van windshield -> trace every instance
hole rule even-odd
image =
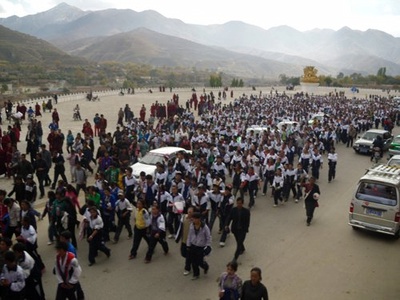
[[[395,187],[381,183],[362,182],[359,186],[356,195],[357,199],[385,205],[393,206],[397,205],[397,193]]]

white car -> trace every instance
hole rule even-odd
[[[152,150],[143,157],[139,159],[139,161],[131,166],[133,171],[133,175],[137,178],[139,178],[140,173],[143,171],[146,175],[151,174],[154,178],[156,170],[156,164],[159,163],[166,165],[171,161],[175,163],[175,159],[178,152],[190,153],[192,152],[183,148],[177,147],[163,147],[156,149]]]
[[[373,142],[378,136],[381,136],[383,140],[383,151],[384,151],[388,150],[393,138],[389,131],[385,130],[377,129],[371,129],[367,131],[363,134],[364,135],[358,137],[358,138],[353,145],[353,149],[358,153],[363,153],[368,154],[372,152],[372,148]]]
[[[284,120],[280,122],[279,122],[277,126],[278,130],[281,131],[283,126],[286,126],[286,128],[289,132],[293,132],[293,129],[296,129],[299,123],[300,122],[288,120]]]
[[[315,120],[316,121],[321,123],[323,122],[326,115],[325,113],[321,112],[319,113],[313,114],[308,122],[309,125],[313,125]]]
[[[255,133],[253,134],[255,135],[260,134],[269,129],[270,129],[270,127],[263,125],[252,125],[246,129],[246,135],[250,135],[251,132]]]

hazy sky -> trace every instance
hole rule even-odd
[[[200,1],[182,0],[83,0],[0,0],[0,17],[7,17],[12,15],[23,16],[40,12],[50,9],[63,1],[84,10],[99,10],[109,8],[127,8],[137,11],[152,9],[169,18],[177,18],[187,23],[208,25],[209,24],[221,24],[233,20],[238,20],[267,29],[271,27],[282,25],[288,25],[302,31],[317,28],[328,28],[336,30],[344,26],[360,30],[365,30],[371,28],[381,30],[400,38],[400,0],[337,0],[333,1],[319,0],[246,0],[242,1],[236,0],[204,0]]]

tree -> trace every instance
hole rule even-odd
[[[333,80],[332,79],[330,76],[326,76],[324,80],[327,86],[330,86]]]
[[[210,75],[210,80],[209,80],[211,88],[212,87],[221,87],[222,85],[222,81],[221,74],[214,74]]]
[[[4,83],[1,85],[1,92],[2,94],[8,91],[8,85]]]
[[[379,77],[386,77],[386,67],[382,67],[378,70],[377,75]]]
[[[288,76],[287,78],[286,74],[280,74],[279,77],[280,82],[282,85],[286,85],[288,82]]]
[[[344,77],[344,76],[343,72],[341,72],[337,75],[337,79],[343,79]]]

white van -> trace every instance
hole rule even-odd
[[[369,169],[367,173],[359,180],[355,193],[352,198],[350,205],[349,216],[349,224],[354,229],[360,228],[394,236],[399,238],[400,206],[400,168],[394,166],[378,165]]]

